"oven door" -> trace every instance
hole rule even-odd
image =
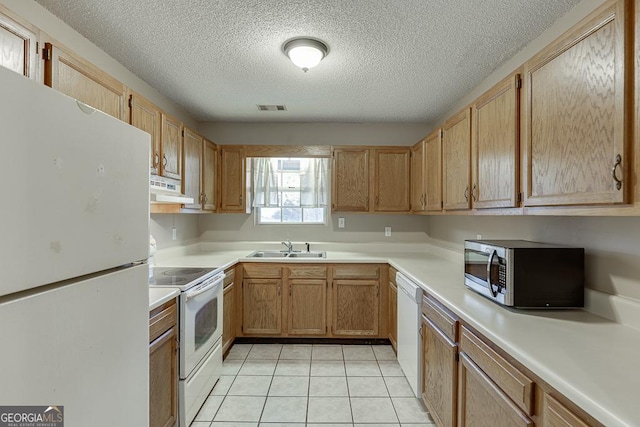
[[[503,247],[499,247],[480,243],[467,241],[465,244],[465,285],[478,292],[503,304],[509,303],[505,298],[507,291],[507,266],[508,250]]]
[[[181,294],[180,333],[180,378],[185,380],[198,364],[211,350],[216,342],[222,335],[222,327],[223,305],[222,307],[224,273],[221,273],[189,289]]]

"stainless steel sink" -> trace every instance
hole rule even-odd
[[[289,252],[273,251],[256,251],[247,256],[249,257],[255,257],[274,258],[282,258],[287,257],[288,253]]]
[[[251,258],[255,257],[260,258],[283,258],[287,257],[292,258],[326,258],[326,251],[318,252],[302,252],[262,251],[255,251],[247,256]]]
[[[326,253],[327,252],[324,251],[320,252],[293,252],[288,255],[289,258],[326,258]]]

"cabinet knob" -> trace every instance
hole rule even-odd
[[[465,201],[469,202],[469,189],[468,185],[465,189],[464,194]]]
[[[153,163],[153,167],[156,168],[159,164],[159,153],[155,151]]]
[[[616,173],[619,166],[621,169],[621,163],[622,159],[620,154],[618,154],[615,159],[615,162],[612,168],[611,173],[614,181],[616,185],[616,190],[621,190],[622,185],[622,181],[618,178]]]
[[[167,160],[166,154],[163,154],[163,169],[164,167],[165,169],[168,162],[168,158]]]
[[[474,184],[471,193],[472,199],[474,202],[477,201],[477,184]]]

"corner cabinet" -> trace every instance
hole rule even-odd
[[[37,38],[38,29],[25,22],[0,5],[0,66],[10,69],[31,79],[38,79],[39,61],[37,49],[38,36]]]
[[[167,427],[176,425],[178,418],[178,333],[176,300],[174,299],[150,312],[149,331],[149,377],[150,381],[149,388],[149,427]]]
[[[443,134],[442,140],[443,176],[444,210],[467,210],[471,208],[470,168],[471,164],[471,125],[470,108],[466,108],[446,122],[442,130]]]
[[[357,212],[365,212],[369,211],[369,149],[365,148],[348,148],[334,148],[332,154],[333,161],[332,174],[332,211]]]
[[[442,130],[438,129],[425,138],[424,142],[425,160],[425,168],[424,177],[426,181],[425,186],[425,210],[431,212],[443,210],[442,163]]]
[[[521,75],[517,73],[506,78],[478,99],[472,107],[473,128],[472,141],[472,184],[471,194],[474,208],[478,209],[491,208],[506,208],[518,206],[519,177],[520,101]]]
[[[246,201],[244,195],[246,190],[245,177],[245,154],[243,146],[221,146],[219,150],[220,154],[220,160],[219,165],[220,175],[218,181],[220,185],[220,212],[227,213],[245,213],[246,209]]]
[[[128,101],[129,95],[126,86],[97,67],[63,47],[46,42],[43,53],[45,60],[44,83],[48,86],[118,119],[127,122],[129,121]]]
[[[216,195],[217,173],[217,158],[218,150],[216,145],[211,141],[204,139],[203,143],[202,164],[202,210],[212,212],[216,211],[216,205],[217,199]]]
[[[248,335],[280,335],[282,331],[282,266],[263,264],[243,264],[242,297],[242,333]]]
[[[525,64],[524,81],[526,96],[523,142],[525,147],[523,161],[525,185],[524,206],[535,206],[607,204],[625,203],[628,199],[631,161],[628,157],[628,145],[631,138],[626,133],[625,110],[630,103],[632,80],[625,78],[627,65],[631,66],[632,55],[625,56],[632,39],[625,22],[631,20],[625,16],[625,0],[609,0],[579,25],[568,32]]]
[[[410,154],[411,162],[410,168],[411,178],[410,183],[411,181],[410,189],[411,187],[410,205],[412,213],[420,213],[425,211],[426,201],[426,194],[425,163],[426,159],[425,152],[425,140],[421,140],[411,148]]]

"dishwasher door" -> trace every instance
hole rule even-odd
[[[421,397],[421,368],[420,363],[421,339],[420,331],[421,323],[421,307],[423,290],[415,283],[400,273],[397,273],[396,280],[398,289],[397,306],[397,317],[398,321],[397,336],[397,355],[398,361],[412,389],[417,397]]]

